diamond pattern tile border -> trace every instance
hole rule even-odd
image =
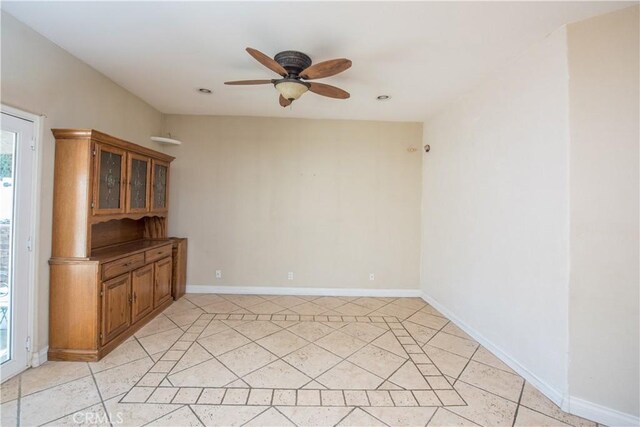
[[[120,399],[120,403],[151,404],[166,403],[224,405],[335,406],[388,407],[410,407],[467,406],[465,401],[433,363],[400,321],[395,316],[362,316],[267,314],[213,314],[203,313],[190,324],[174,346],[167,350],[131,390]],[[201,334],[213,320],[226,322],[226,331],[248,323],[270,321],[279,326],[284,330],[301,322],[335,323],[338,330],[352,323],[369,323],[391,332],[394,336],[388,338],[398,350],[402,348],[406,354],[407,361],[387,378],[382,378],[377,389],[356,390],[346,389],[329,389],[312,378],[304,386],[297,388],[252,388],[238,375],[226,378],[226,385],[219,387],[198,387],[198,378],[194,378],[194,385],[187,387],[175,387],[168,378],[172,368],[178,364],[187,352],[186,349],[199,339]],[[418,389],[406,384],[422,384]],[[212,354],[207,360],[218,360]],[[403,376],[403,372],[411,372],[410,376]],[[420,374],[425,381],[415,379]],[[258,344],[255,340],[247,339],[252,343]],[[282,362],[283,355],[277,359]]]

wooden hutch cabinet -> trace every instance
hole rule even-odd
[[[53,129],[56,145],[54,188],[52,256],[50,260],[50,319],[49,360],[68,360],[97,361],[172,303],[175,290],[173,263],[174,240],[167,239],[166,228],[168,209],[169,169],[173,157],[93,130],[75,129]],[[185,247],[182,258],[187,257]]]

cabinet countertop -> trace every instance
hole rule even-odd
[[[172,241],[168,239],[155,239],[151,240],[139,240],[93,250],[89,260],[98,261],[102,263],[118,259],[123,257],[132,255],[137,253],[164,246],[172,243]]]

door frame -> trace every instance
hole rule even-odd
[[[1,112],[32,123],[33,129],[33,141],[34,161],[32,174],[31,197],[31,214],[29,218],[30,244],[28,276],[28,304],[27,323],[28,338],[26,367],[36,367],[45,362],[48,346],[40,351],[34,348],[34,339],[37,335],[37,297],[39,293],[38,284],[40,280],[37,267],[37,262],[41,250],[38,229],[40,222],[40,188],[42,172],[42,146],[45,115],[35,114],[4,104],[0,104]]]

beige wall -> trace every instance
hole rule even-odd
[[[425,122],[424,143],[431,145],[431,151],[425,155],[423,178],[422,287],[428,299],[439,305],[453,318],[502,357],[546,392],[553,391],[559,400],[566,388],[567,315],[569,230],[568,217],[568,92],[565,30],[560,29],[520,54],[517,59],[497,71],[471,91]]]
[[[166,149],[177,158],[172,167],[170,234],[189,237],[188,284],[193,285],[396,289],[418,289],[419,279],[421,172],[421,152],[422,124],[408,123],[168,115],[164,129],[184,141],[182,146]],[[215,270],[222,270],[222,279],[215,279]],[[286,279],[289,271],[294,272],[294,280]],[[375,281],[369,281],[369,273],[375,273]],[[419,149],[409,153],[410,146]]]
[[[639,167],[639,7],[635,6],[568,26],[568,32],[571,146],[570,152],[571,258],[569,319],[570,323],[570,349],[569,386],[573,404],[575,398],[597,403],[637,417],[639,413],[639,316]]]
[[[1,40],[2,57],[1,72],[1,103],[31,112],[46,115],[43,132],[44,138],[40,147],[42,160],[38,233],[36,237],[37,265],[37,308],[36,312],[37,334],[34,340],[36,351],[46,347],[48,340],[49,271],[47,262],[51,253],[53,168],[54,160],[54,141],[50,128],[92,128],[145,145],[150,145],[149,136],[160,132],[162,125],[162,117],[160,113],[104,76],[21,23],[6,13],[2,11]]]

